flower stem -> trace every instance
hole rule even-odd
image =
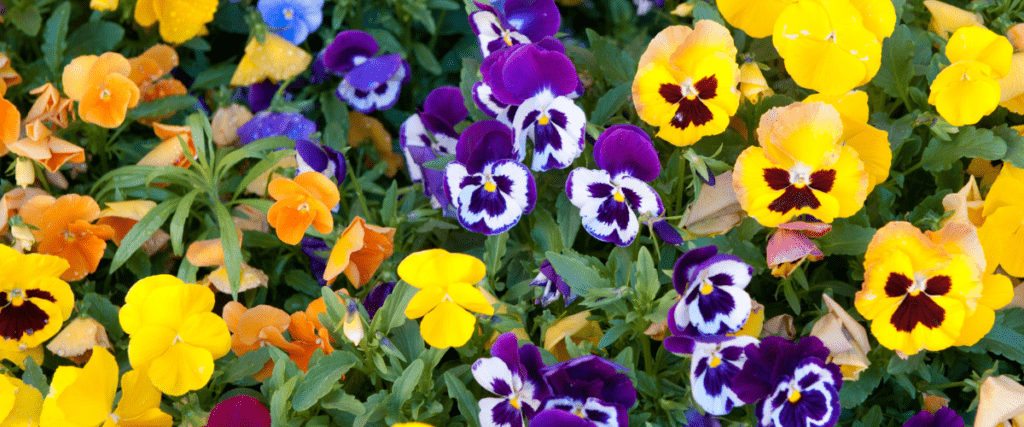
[[[652,378],[656,378],[655,366],[650,347],[651,347],[650,338],[648,335],[642,333],[642,349],[644,360],[645,370],[648,375]]]
[[[923,386],[918,388],[920,390],[930,390],[943,389],[968,386],[967,382],[963,381],[956,382],[941,384],[936,384]]]
[[[371,213],[368,207],[365,196],[353,171],[353,167],[350,165],[348,165],[348,161],[346,158],[347,170],[348,175],[352,181],[352,184],[355,189],[357,197],[364,214],[368,222],[372,222]]]

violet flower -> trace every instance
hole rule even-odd
[[[343,154],[327,146],[306,140],[301,139],[296,141],[295,145],[297,166],[296,176],[302,173],[312,171],[318,172],[328,177],[334,177],[339,184],[343,182],[346,176],[347,170],[347,165]]]
[[[357,30],[347,30],[338,34],[332,43],[327,46],[324,52],[324,65],[329,71],[344,77],[336,90],[336,96],[363,114],[368,114],[376,110],[387,110],[394,106],[401,91],[401,86],[408,82],[410,75],[409,65],[398,53],[373,57],[380,49],[371,35]]]
[[[664,219],[661,219],[654,222],[652,226],[657,236],[667,243],[674,245],[681,245],[684,240],[678,231]]]
[[[304,254],[309,258],[312,275],[317,281],[320,286],[327,286],[327,281],[323,278],[326,267],[327,259],[327,254],[331,253],[331,248],[321,239],[310,237],[303,237],[301,241],[301,248]]]
[[[687,426],[692,427],[721,427],[721,423],[718,418],[710,414],[706,415],[702,415],[697,411],[693,409],[688,409],[685,413],[687,421]]]
[[[494,94],[492,89],[485,82],[481,81],[475,83],[472,89],[473,99],[475,103],[481,111],[490,117],[495,118],[511,127],[519,104],[511,105],[501,101]],[[565,53],[565,46],[558,40],[552,37],[546,37],[532,44],[541,49],[548,51],[555,51],[564,55]],[[573,93],[567,96],[571,99],[574,99],[582,95],[584,90],[581,80],[577,79],[577,86]]]
[[[477,2],[476,5],[480,10],[474,12],[469,15],[469,22],[473,32],[477,35],[483,57],[486,58],[491,54],[503,48],[518,44],[535,42],[545,37],[554,36],[557,32],[561,23],[561,17],[554,0],[506,0],[500,10],[488,5]]]
[[[626,369],[596,355],[586,355],[543,368],[543,373],[551,388],[551,397],[545,400],[541,410],[531,421],[531,427],[559,427],[563,426],[598,427],[628,427],[628,410],[636,403],[637,395],[635,387],[627,375],[616,371]]]
[[[492,358],[480,358],[472,366],[472,373],[477,382],[484,388],[501,397],[497,398],[484,398],[479,401],[480,412],[479,416],[482,427],[522,427],[524,415],[527,419],[532,418],[544,399],[549,395],[550,390],[541,373],[543,363],[539,351],[535,345],[529,344],[519,348],[515,334],[510,332],[500,335],[491,349]]]
[[[309,140],[312,134],[317,132],[316,124],[298,113],[292,112],[273,112],[265,111],[255,115],[251,120],[238,129],[239,140],[243,146],[260,139],[278,136],[284,136],[294,140]]]
[[[733,379],[733,388],[740,399],[747,403],[757,402],[756,411],[760,426],[801,427],[832,427],[838,420],[841,410],[838,392],[843,384],[841,371],[838,365],[826,362],[829,352],[817,337],[802,337],[797,344],[780,337],[770,336],[757,345],[748,345],[745,351],[746,363]]]
[[[646,14],[653,10],[654,7],[663,8],[665,1],[663,0],[633,0],[633,1],[637,8],[637,16],[641,16]]]
[[[600,240],[626,246],[633,242],[639,230],[639,220],[634,210],[643,215],[658,216],[664,212],[662,201],[655,190],[647,184],[660,174],[660,165],[657,154],[648,135],[636,126],[628,125],[613,125],[603,132],[594,145],[594,158],[599,170],[577,168],[571,172],[566,183],[566,192],[571,202],[581,209],[582,223],[588,233]]]
[[[280,85],[269,81],[254,84],[249,86],[245,91],[245,95],[251,111],[255,114],[263,111],[269,108]],[[286,92],[285,99],[288,100],[292,95]]]
[[[745,404],[733,389],[733,380],[743,367],[747,358],[744,351],[747,346],[759,342],[755,338],[747,336],[725,337],[723,342],[704,342],[692,340],[679,341],[685,345],[676,346],[671,351],[683,354],[692,354],[690,376],[690,382],[694,399],[709,415],[726,415],[736,406],[741,406]]]
[[[486,120],[475,123],[464,130],[458,141],[455,161],[447,165],[444,172],[445,191],[455,207],[460,223],[468,230],[489,235],[502,233],[517,223],[523,214],[529,214],[535,206],[537,195],[534,178],[526,167],[516,161],[510,131],[505,125],[493,120]]]
[[[946,407],[940,407],[934,414],[925,410],[920,411],[908,420],[902,427],[964,427],[965,424],[963,418],[953,410]]]
[[[324,7],[324,0],[258,0],[257,7],[265,22],[270,28],[272,33],[278,35],[296,45],[300,44],[305,41],[309,34],[319,28],[323,19],[322,11]]]
[[[244,395],[239,395],[223,401],[214,406],[207,421],[206,427],[271,427],[271,418],[270,413],[267,408],[256,399],[250,396]]]
[[[670,351],[682,352],[678,347],[689,346],[682,340],[717,341],[726,334],[739,331],[748,319],[752,305],[750,295],[744,290],[752,278],[753,268],[734,255],[720,254],[715,246],[707,246],[688,251],[679,258],[674,266],[673,285],[682,298],[669,312],[668,326],[674,337],[666,338],[665,345]]]
[[[481,69],[484,84],[489,88],[490,94],[481,91],[476,97],[493,97],[503,104],[517,107],[511,122],[517,158],[521,161],[525,158],[526,139],[534,141],[534,153],[530,167],[536,171],[567,167],[581,154],[585,144],[584,133],[586,122],[585,112],[572,101],[579,84],[579,79],[571,60],[558,50],[548,50],[533,44],[521,44],[500,51],[484,60]]]
[[[386,299],[393,291],[397,282],[385,282],[379,284],[370,291],[365,298],[363,304],[369,316],[369,320],[372,320],[376,313],[383,305]]]
[[[548,260],[544,260],[541,265],[539,273],[529,285],[543,288],[542,296],[535,303],[540,303],[544,307],[562,297],[564,297],[566,307],[578,297],[571,289],[567,283],[556,273],[552,265]]]
[[[465,120],[468,114],[461,91],[457,86],[443,86],[433,90],[426,98],[422,110],[408,118],[401,126],[399,132],[399,141],[406,158],[406,163],[412,180],[417,183],[424,179],[424,169],[421,164],[436,158],[455,154],[459,136],[454,127]],[[413,147],[427,148],[423,154],[418,156],[413,154]],[[425,185],[425,192],[430,190]]]

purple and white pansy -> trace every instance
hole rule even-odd
[[[396,103],[402,87],[410,78],[410,66],[398,53],[374,57],[379,50],[378,45],[370,34],[356,30],[341,31],[324,50],[323,59],[325,68],[343,78],[336,91],[336,96],[350,105],[354,109],[364,114],[368,114],[376,110],[388,110]]]
[[[519,44],[535,42],[545,37],[554,36],[557,32],[561,23],[561,17],[554,0],[506,0],[500,10],[488,5],[477,2],[476,5],[480,10],[474,12],[469,15],[469,22],[473,32],[477,35],[484,58],[503,48]]]
[[[542,295],[535,303],[538,303],[545,307],[549,304],[557,300],[561,297],[564,297],[565,305],[567,306],[578,297],[571,289],[567,283],[556,273],[554,268],[548,260],[544,260],[539,268],[540,272],[529,285],[543,288]]]
[[[480,412],[479,416],[482,427],[523,427],[523,417],[530,419],[541,406],[544,399],[548,397],[550,390],[541,373],[543,363],[538,348],[531,344],[519,348],[516,336],[512,333],[505,333],[498,337],[491,349],[492,358],[481,358],[472,365],[472,373],[477,382],[484,388],[501,397],[497,398],[485,398],[479,401]]]
[[[682,298],[670,311],[669,328],[675,336],[688,336],[700,339],[711,336],[718,336],[739,331],[747,321],[752,307],[751,298],[744,289],[749,283],[753,275],[753,268],[735,256],[726,254],[718,254],[716,246],[707,246],[687,251],[675,264],[673,278],[674,286]],[[667,341],[665,346],[672,347],[672,341]]]
[[[347,171],[347,165],[343,154],[327,146],[307,140],[297,140],[295,144],[297,168],[296,171],[296,176],[302,173],[312,171],[318,172],[328,177],[334,177],[339,184],[344,181]]]
[[[647,184],[660,174],[660,163],[652,142],[648,135],[636,126],[628,125],[613,125],[600,135],[594,146],[594,158],[599,170],[577,168],[571,172],[566,183],[566,191],[571,203],[579,208],[584,228],[597,239],[623,246],[630,245],[638,233],[640,224],[636,211],[645,216],[656,217],[664,212],[662,201],[655,190]]]
[[[427,97],[421,111],[410,116],[401,126],[399,132],[399,142],[405,156],[411,180],[418,183],[423,179],[422,156],[414,156],[415,147],[426,148],[429,155],[426,161],[439,157],[455,154],[459,136],[454,127],[465,120],[468,114],[460,88],[452,86],[443,86],[433,90]]]
[[[243,146],[260,139],[279,136],[284,136],[294,140],[309,140],[317,130],[316,123],[306,118],[302,114],[295,112],[278,112],[264,111],[257,114],[245,124],[238,129],[239,141]]]
[[[628,411],[636,402],[637,394],[632,382],[627,375],[618,371],[626,369],[598,356],[586,355],[543,368],[544,376],[551,389],[551,396],[542,404],[542,409],[531,421],[532,427],[559,427],[567,425],[574,425],[590,427],[628,427]],[[578,420],[586,421],[582,425]]]
[[[521,161],[525,159],[527,138],[534,143],[531,165],[533,170],[538,171],[567,167],[583,152],[586,121],[585,112],[572,101],[580,86],[580,81],[572,62],[563,54],[564,46],[552,38],[542,44],[523,44],[504,49],[485,59],[481,67],[482,79],[486,89],[478,85],[475,97],[482,110],[491,114],[505,106],[497,115],[503,122],[512,126],[517,158]],[[511,109],[515,105],[514,115]]]
[[[690,376],[690,382],[694,399],[707,413],[714,415],[726,415],[736,406],[741,406],[746,403],[733,391],[733,378],[743,368],[746,358],[744,350],[747,345],[759,343],[757,339],[749,336],[737,336],[735,337],[726,337],[724,341],[716,342],[705,342],[686,339],[683,346],[677,346],[674,350],[681,354],[692,354]]]
[[[444,172],[445,192],[456,209],[458,220],[468,230],[489,235],[502,233],[517,223],[523,214],[532,213],[537,197],[535,181],[528,168],[516,161],[511,132],[506,126],[494,120],[485,120],[472,124],[464,130],[457,144],[455,161],[447,165]]]

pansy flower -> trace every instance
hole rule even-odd
[[[465,120],[468,114],[460,88],[452,86],[442,86],[431,91],[424,102],[422,110],[410,116],[401,126],[399,132],[399,140],[401,148],[404,153],[410,177],[414,182],[427,181],[440,181],[439,177],[430,176],[431,170],[423,168],[422,164],[435,158],[455,154],[459,136],[454,127]],[[431,196],[432,189],[428,184],[424,184],[425,195]]]
[[[737,53],[731,34],[725,27],[711,20],[700,20],[692,29],[684,26],[672,26],[658,33],[641,57],[632,87],[633,101],[640,119],[660,129],[657,136],[675,145],[684,146],[693,144],[704,136],[722,133],[728,126],[730,116],[736,113],[740,102],[740,94],[736,87],[740,76],[739,67],[734,59]]]
[[[694,399],[709,415],[726,415],[736,406],[741,406],[745,404],[732,389],[733,378],[742,368],[746,360],[745,347],[758,342],[756,338],[748,336],[730,337],[722,342],[705,342],[686,340],[686,345],[676,347],[673,351],[682,354],[692,354],[691,360],[690,379]]]
[[[560,14],[553,0],[505,0],[501,6],[501,10],[484,3],[475,3],[478,9],[469,15],[469,22],[473,31],[477,36],[484,59],[500,49],[518,44],[531,43],[556,34],[561,24]]]
[[[337,151],[325,145],[303,139],[298,139],[295,144],[297,168],[296,175],[311,171],[320,173],[328,177],[334,177],[339,184],[344,181],[347,171],[347,164],[343,155]]]
[[[979,391],[977,416],[972,424],[977,427],[1017,427],[1024,426],[1024,386],[1007,375],[989,376],[982,383]]]
[[[55,335],[60,330],[62,323],[70,317],[74,304],[74,296],[70,287],[61,277],[70,264],[63,259],[55,256],[36,254],[22,254],[7,246],[0,244],[0,271],[5,271],[5,276],[0,283],[0,338],[0,348],[9,351],[22,351],[38,346]]]
[[[660,173],[661,169],[658,157],[649,136],[638,127],[630,125],[613,125],[602,133],[594,145],[594,160],[600,170],[577,168],[570,173],[566,185],[566,193],[571,203],[581,209],[582,223],[588,233],[600,240],[627,247],[639,232],[639,222],[636,211],[645,216],[655,217],[663,214],[664,208],[658,193],[646,182],[653,181]]]
[[[777,426],[788,427],[831,427],[837,423],[841,410],[838,393],[843,384],[839,366],[825,361],[829,353],[817,337],[803,337],[796,344],[784,338],[769,336],[758,344],[748,345],[745,349],[746,363],[733,379],[733,389],[744,402],[753,403],[757,400],[756,413],[761,427]]]
[[[337,186],[322,174],[315,172],[307,172],[297,176],[294,180],[285,178],[273,179],[268,188],[269,194],[277,201],[268,211],[267,219],[270,225],[276,229],[277,235],[282,242],[291,245],[299,243],[307,228],[311,225],[318,231],[325,234],[332,231],[334,222],[330,210],[339,203],[340,197]]]
[[[256,398],[246,395],[239,395],[224,400],[213,407],[209,415],[206,427],[270,427],[272,423],[271,415],[268,409]]]
[[[65,164],[69,162],[83,163],[86,159],[83,148],[71,143],[52,134],[52,127],[46,125],[39,119],[25,122],[25,136],[15,142],[7,144],[7,149],[21,157],[34,160],[51,172],[56,172]]]
[[[260,0],[257,4],[257,8],[260,12],[264,21],[270,28],[273,33],[282,37],[295,45],[301,44],[311,32],[315,31],[320,27],[323,17],[322,10],[324,6],[324,0],[287,1],[283,0]]]
[[[353,110],[348,115],[349,121],[348,146],[356,149],[365,142],[369,142],[375,150],[380,160],[386,164],[384,175],[390,178],[395,176],[403,164],[402,156],[394,152],[391,135],[384,127],[380,120]],[[374,167],[378,161],[368,154],[363,157],[368,169]]]
[[[617,371],[626,369],[596,355],[587,355],[542,368],[544,376],[551,388],[551,396],[545,400],[540,410],[529,424],[536,427],[558,427],[568,425],[575,425],[593,427],[624,427],[628,425],[628,410],[636,403],[637,393],[632,381],[627,375]]]
[[[134,15],[135,20],[142,26],[147,27],[159,22],[160,26],[159,32],[164,41],[174,44],[181,44],[195,37],[207,34],[206,24],[213,21],[218,4],[217,0],[141,0],[136,3]]]
[[[1024,277],[1024,251],[1014,249],[1024,247],[1024,230],[1021,226],[1024,222],[1024,201],[1020,196],[1020,189],[1024,187],[1024,169],[1019,169],[1008,163],[1004,163],[1002,168],[989,191],[983,207],[984,223],[977,231],[984,250],[988,272],[993,272],[999,266],[1013,277]]]
[[[11,426],[33,426],[38,425],[42,407],[43,397],[39,390],[17,378],[6,375],[0,375],[0,425]]]
[[[239,143],[239,136],[238,132],[241,127],[252,119],[253,115],[247,107],[239,104],[231,104],[225,107],[218,108],[211,119],[212,137],[215,144],[219,147],[231,146]]]
[[[275,83],[288,80],[305,71],[312,61],[311,55],[280,36],[269,32],[265,37],[265,42],[261,43],[254,36],[245,48],[245,52],[230,82],[232,86],[247,86],[262,82],[268,79]]]
[[[733,174],[733,184],[739,202],[745,211],[763,225],[773,227],[788,221],[799,215],[808,214],[821,222],[830,223],[837,217],[848,217],[860,210],[867,195],[868,177],[863,163],[854,148],[840,144],[843,128],[840,116],[834,107],[823,102],[772,108],[762,116],[757,131],[761,147],[749,147],[738,157]]]
[[[475,123],[464,130],[457,145],[455,161],[447,165],[444,172],[445,192],[455,207],[460,223],[468,230],[489,235],[502,233],[517,223],[523,214],[527,214],[533,210],[537,196],[534,178],[527,168],[516,160],[511,131],[505,125],[493,120],[486,120]]]
[[[471,90],[474,102],[480,111],[492,118],[495,118],[511,127],[519,105],[517,100],[514,104],[509,104],[510,100],[507,95],[499,99],[492,88],[484,80],[475,83]],[[560,41],[552,37],[546,37],[531,44],[544,51],[554,51],[565,55],[565,45]],[[584,89],[582,80],[578,80],[576,89],[568,95],[569,99],[574,99],[583,94]],[[485,64],[481,64],[481,73],[488,79],[486,71],[500,58],[486,59]],[[501,49],[501,57],[509,55],[514,48]],[[502,77],[498,75],[497,80],[501,83]]]
[[[856,294],[855,304],[857,309],[871,324],[871,330],[882,346],[912,355],[924,349],[935,351],[954,345],[964,328],[965,320],[975,312],[983,290],[982,270],[972,257],[963,253],[948,253],[944,247],[930,241],[919,229],[907,222],[890,222],[876,232],[865,254],[865,273],[863,289]]]
[[[971,26],[961,28],[955,31],[946,45],[945,54],[952,64],[941,71],[931,84],[928,102],[935,106],[941,117],[954,126],[970,125],[976,123],[983,117],[993,112],[1001,101],[1001,88],[999,80],[1005,77],[1009,72],[1014,49],[1007,39],[985,28]]]
[[[572,63],[562,52],[531,44],[525,44],[510,48],[487,58],[481,66],[483,81],[490,89],[494,97],[504,104],[517,106],[511,121],[517,159],[521,161],[526,158],[526,139],[532,139],[534,146],[531,168],[536,171],[567,167],[582,154],[586,121],[585,112],[573,102],[580,81]]]
[[[682,298],[669,312],[669,327],[675,337],[665,339],[665,346],[671,351],[684,353],[683,347],[690,346],[685,341],[691,339],[708,339],[739,331],[744,325],[750,315],[752,306],[751,299],[744,289],[749,283],[753,275],[753,268],[733,255],[719,254],[716,246],[707,246],[687,251],[674,265],[673,284]]]
[[[309,140],[317,130],[316,123],[295,112],[274,112],[264,111],[257,114],[237,130],[239,141],[243,146],[261,139],[278,136],[284,136],[296,141],[303,140]]]
[[[229,301],[224,307],[222,316],[232,334],[231,349],[236,355],[240,356],[268,345],[274,346],[286,351],[291,350],[298,350],[296,346],[284,338],[283,333],[288,330],[291,318],[287,313],[280,309],[267,305],[259,305],[248,309],[243,305],[234,301]],[[253,378],[261,382],[271,375],[274,365],[273,360],[268,360],[260,371],[253,374]]]
[[[522,427],[524,415],[527,419],[532,418],[550,392],[548,385],[541,373],[543,363],[538,348],[531,344],[519,347],[515,333],[508,332],[498,337],[491,349],[492,357],[479,359],[472,366],[473,376],[480,385],[492,393],[502,397],[490,397],[479,400],[480,422],[483,427]]]
[[[332,345],[333,340],[328,329],[319,321],[319,315],[326,312],[326,305],[323,296],[309,303],[305,310],[292,313],[288,329],[295,346],[284,349],[289,353],[289,357],[304,372],[308,371],[310,358],[318,348],[326,355],[331,354],[334,349]],[[339,302],[343,302],[342,298],[335,293]]]
[[[489,316],[494,315],[494,307],[489,304],[475,285],[485,278],[486,272],[483,262],[472,256],[448,252],[440,248],[412,253],[398,265],[397,272],[401,279],[418,290],[405,309],[405,315],[412,320],[423,316],[420,328],[421,335],[426,343],[436,348],[456,347],[464,345],[473,334],[476,318],[469,310]]]
[[[888,132],[876,128],[868,124],[869,115],[868,96],[864,91],[856,90],[837,96],[814,94],[804,99],[803,103],[824,102],[834,107],[839,113],[843,128],[842,145],[852,147],[857,153],[859,158],[863,163],[868,176],[868,187],[866,191],[870,193],[875,186],[885,181],[888,177],[892,162],[892,152],[888,140]]]
[[[176,166],[184,168],[188,168],[191,164],[192,159],[196,158],[197,154],[190,126],[169,125],[160,123],[153,123],[154,133],[163,141],[158,144],[137,163],[140,165],[158,167]],[[182,142],[188,149],[189,153],[185,153]]]
[[[773,276],[787,278],[805,261],[819,261],[825,256],[810,238],[819,238],[831,231],[831,225],[818,222],[793,221],[788,223],[780,224],[769,240],[766,249],[766,260]]]
[[[69,281],[80,280],[97,269],[106,247],[106,240],[113,238],[113,229],[105,225],[93,225],[92,222],[98,219],[100,212],[98,205],[91,197],[69,194],[56,199],[51,196],[37,196],[28,201],[21,209],[21,215],[25,223],[34,227],[32,233],[39,244],[37,251],[43,254],[56,255],[67,260],[70,264],[70,268],[63,272],[60,279]]]
[[[87,362],[93,353],[94,346],[105,348],[112,351],[113,347],[110,342],[104,326],[95,319],[87,317],[78,317],[67,324],[45,347],[54,354],[70,360],[76,364],[81,365]],[[42,364],[42,357],[37,357],[37,364]]]
[[[340,236],[327,260],[323,277],[328,285],[332,284],[339,275],[344,273],[352,285],[357,289],[367,284],[383,262],[393,254],[395,229],[367,224],[362,217],[356,216]]]
[[[544,260],[539,267],[540,273],[531,281],[530,285],[540,287],[543,289],[541,297],[535,302],[540,304],[544,307],[560,298],[564,298],[565,304],[567,306],[578,297],[571,289],[567,283],[556,273],[554,268],[548,260]]]
[[[354,109],[364,114],[368,114],[374,111],[390,109],[397,101],[402,86],[407,83],[411,75],[409,64],[396,53],[375,57],[379,50],[378,44],[370,34],[356,30],[341,31],[324,51],[324,65],[328,70],[343,77],[335,93],[338,98],[346,102]]]
[[[928,10],[932,16],[927,30],[934,32],[944,39],[949,39],[950,35],[958,29],[965,27],[973,26],[981,28],[985,28],[984,19],[980,13],[973,13],[938,0],[924,0],[923,4]]]
[[[964,427],[964,421],[962,417],[953,410],[946,407],[942,407],[932,413],[927,410],[923,410],[914,415],[903,424],[903,427]]]
[[[125,305],[119,310],[119,323],[129,336],[128,355],[133,368],[145,372],[156,388],[167,395],[178,396],[205,386],[213,374],[215,360],[227,354],[231,349],[231,336],[224,319],[211,312],[214,305],[214,294],[209,288],[194,284],[187,284],[173,276],[164,274],[145,278],[133,284],[125,297]]]
[[[72,99],[79,102],[79,115],[84,121],[108,128],[115,128],[123,123],[128,109],[133,108],[138,104],[141,94],[137,85],[130,79],[131,67],[129,61],[116,52],[107,52],[100,56],[88,55],[75,58],[63,69],[63,85],[65,93]]]

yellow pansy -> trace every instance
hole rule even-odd
[[[739,68],[734,59],[737,52],[728,29],[713,21],[701,20],[691,29],[681,26],[668,27],[654,38],[641,58],[632,87],[633,101],[640,118],[651,125],[661,127],[657,136],[675,145],[683,146],[695,143],[702,137],[722,133],[728,126],[730,116],[737,112],[741,95],[736,88],[740,76]]]
[[[786,7],[796,2],[798,0],[717,0],[717,5],[723,17],[729,24],[742,30],[751,37],[760,38],[771,36],[776,21]]]
[[[269,79],[273,82],[285,81],[304,71],[312,61],[311,55],[278,35],[268,33],[265,37],[265,43],[260,43],[255,37],[251,39],[246,47],[245,52],[231,80],[231,86],[248,86]]]
[[[806,104],[798,103],[771,109],[762,116],[757,131],[761,147],[747,147],[736,160],[732,183],[740,206],[764,226],[775,227],[799,215],[808,214],[823,222],[830,223],[836,218],[849,217],[861,209],[867,194],[868,176],[856,150],[839,143],[844,132],[840,115],[834,107],[821,102]]]
[[[868,174],[868,184],[867,193],[871,192],[875,186],[887,179],[892,161],[892,153],[888,140],[888,133],[873,127],[868,124],[869,113],[867,92],[857,90],[836,96],[817,94],[809,95],[803,102],[808,103],[821,101],[831,105],[839,112],[843,127],[842,144],[850,147],[857,151],[858,156],[865,166],[865,170]]]
[[[140,280],[130,289],[119,315],[121,325],[130,338],[128,350],[130,362],[135,369],[146,370],[151,381],[163,393],[176,396],[204,387],[212,376],[215,359],[222,357],[230,350],[231,338],[225,321],[211,311],[214,304],[214,293],[207,287],[194,284],[187,284],[170,275],[157,275]]]
[[[1019,169],[1008,163],[1004,163],[1001,171],[989,191],[983,207],[984,224],[977,230],[985,255],[987,272],[993,272],[998,265],[1011,276],[1024,278],[1024,251],[1019,250],[1024,244],[1024,201],[1020,196],[1020,189],[1024,187],[1024,169]]]
[[[950,253],[946,251],[956,246],[935,244],[909,222],[891,222],[876,232],[865,254],[865,277],[862,290],[856,294],[855,305],[864,318],[871,321],[871,330],[882,346],[911,355],[925,349],[935,351],[955,345],[966,325],[965,320],[976,311],[983,288],[981,271],[970,255],[963,253]]]
[[[772,42],[784,60],[786,69],[799,86],[828,94],[842,94],[871,80],[880,68],[881,60],[881,39],[874,33],[866,28],[860,11],[847,0],[821,0],[817,1],[801,1],[786,8],[775,22]],[[887,18],[875,18],[881,22],[888,22]]]
[[[474,285],[484,279],[486,272],[483,262],[472,256],[448,252],[441,249],[433,249],[414,253],[405,258],[398,266],[397,273],[402,280],[419,290],[410,301],[405,310],[406,316],[411,319],[423,317],[420,328],[422,337],[431,346],[441,348],[463,346],[472,335],[476,320],[471,311],[490,316],[494,314],[494,309]]]
[[[70,316],[74,307],[74,296],[70,287],[60,276],[69,268],[68,261],[56,256],[37,254],[23,254],[7,246],[0,245],[0,272],[4,273],[0,281],[0,343],[0,348],[9,351],[24,351],[38,346],[55,335]]]
[[[136,21],[141,25],[147,27],[160,22],[160,34],[164,41],[174,44],[180,44],[186,42],[194,37],[207,34],[206,24],[212,21],[218,5],[218,0],[140,0],[136,3],[134,15]]]
[[[946,121],[955,126],[969,125],[977,122],[983,117],[994,111],[1001,99],[1000,79],[1006,77],[1011,67],[1013,48],[1005,37],[998,35],[987,29],[976,27],[964,27],[955,31],[946,46],[945,53],[952,64],[941,71],[932,83],[928,100]]]
[[[757,63],[747,59],[740,67],[739,90],[748,101],[755,104],[763,98],[774,94],[773,90],[769,87],[767,82]]]
[[[25,383],[22,380],[4,375],[0,375],[0,426],[7,427],[34,427],[39,425],[43,401],[43,396],[36,388]]]

